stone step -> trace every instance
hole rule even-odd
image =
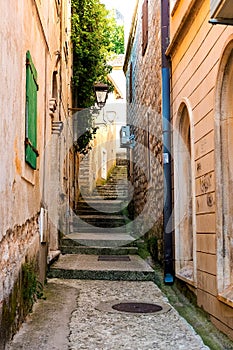
[[[107,201],[105,200],[112,201],[126,201],[128,197],[128,194],[127,196],[123,195],[125,196],[120,195],[119,197],[118,193],[117,193],[113,195],[108,195],[104,193],[103,194],[103,195],[92,193],[92,195],[89,195],[87,192],[85,195],[85,199],[88,201],[91,197],[93,200],[93,198],[97,201]]]
[[[101,211],[97,209],[86,206],[87,207],[83,206],[83,207],[77,209],[76,212],[76,216],[80,217],[82,216],[89,215],[95,215],[99,217],[104,216],[113,216],[114,214],[118,216],[121,215],[122,217],[122,213],[121,211],[113,212],[107,212]],[[106,209],[107,211],[107,208]]]
[[[93,246],[101,248],[112,248],[123,247],[131,244],[132,242],[131,240],[121,239],[123,240],[117,239],[119,240],[111,239],[113,240],[107,239],[105,240],[96,238],[96,239],[89,240],[91,239],[80,238],[78,241],[80,247],[81,246],[91,247]]]
[[[76,247],[85,246],[80,242],[85,240],[89,242],[88,243],[87,247],[98,247],[92,243],[97,240],[106,242],[106,245],[101,244],[101,247],[110,248],[111,248],[111,245],[107,243],[112,241],[116,242],[115,247],[132,247],[137,248],[137,245],[135,241],[135,238],[130,235],[116,234],[113,236],[109,236],[108,234],[92,233],[72,233],[65,236],[61,239],[62,246],[65,247],[75,246]],[[123,246],[122,243],[120,246],[119,242],[123,242]]]
[[[95,191],[99,192],[100,191],[104,191],[108,192],[109,190],[109,192],[113,191],[124,192],[128,192],[128,187],[119,185],[117,184],[110,184],[106,186],[99,186],[95,188]]]
[[[79,215],[74,217],[74,220],[77,220],[78,223],[80,220],[80,219],[85,221],[86,219],[90,219],[102,221],[106,220],[111,221],[116,221],[124,219],[123,215],[119,214],[105,213],[96,211],[95,214],[91,214]]]
[[[80,200],[78,203],[78,208],[88,207],[98,209],[99,211],[108,212],[117,212],[121,210],[123,205],[123,204],[122,200],[106,200],[99,198],[91,196],[87,196],[86,195],[85,200]]]
[[[116,165],[119,166],[124,166],[124,167],[128,165],[128,160],[126,159],[117,159],[116,161]]]
[[[110,194],[104,193],[101,195],[99,195],[99,199],[108,200],[117,200],[117,199],[121,200],[125,201],[123,200],[127,200],[128,196],[123,195],[116,193]]]
[[[76,232],[71,234],[70,234],[63,237],[61,246],[73,246],[78,247],[76,246],[98,247],[103,247],[107,248],[118,247],[135,246],[135,239],[131,235],[119,233],[111,234],[111,235],[107,233],[85,232],[81,232],[81,233]]]
[[[99,255],[125,255],[134,254],[134,255],[138,253],[138,248],[133,246],[119,247],[118,246],[114,247],[109,247],[91,246],[71,245],[62,245],[60,248],[62,254],[78,254]]]
[[[116,175],[109,177],[108,180],[106,180],[108,181],[101,185],[100,183],[98,186],[104,186],[114,184],[121,184],[127,186],[128,184],[127,176],[123,175]]]
[[[48,272],[48,277],[52,278],[96,280],[114,280],[137,281],[154,281],[155,277],[154,270],[142,259],[136,255],[128,255],[129,260],[124,261],[120,255],[119,260],[115,257],[109,256],[109,261],[100,261],[100,255],[72,254],[60,255],[58,261],[51,266]]]
[[[125,224],[125,220],[123,216],[103,215],[82,215],[74,217],[73,222],[73,226],[78,225],[81,227],[86,223],[95,227],[104,227],[102,228],[111,227],[117,227],[124,226]]]
[[[126,230],[125,225],[113,227],[107,227],[95,226],[84,222],[81,224],[73,224],[73,233],[93,233],[100,234],[105,233],[109,235],[121,234],[125,234]]]
[[[121,232],[123,228],[124,232],[125,230],[124,225],[125,227],[125,220],[113,221],[104,220],[106,221],[97,220],[93,220],[90,218],[91,219],[86,219],[84,223],[82,224],[73,224],[73,227],[78,229],[78,232],[81,232],[82,228],[87,229],[91,228],[94,230],[97,228],[107,229],[110,228],[121,228]],[[86,225],[86,224],[91,226],[92,227],[86,226]]]
[[[115,185],[114,183],[112,184],[109,183],[109,184],[101,186],[100,185],[96,187],[96,190],[101,190],[110,191],[114,190],[114,191],[116,190],[121,191],[129,189],[127,185],[123,185],[116,183]]]
[[[107,195],[112,194],[125,195],[126,197],[128,193],[128,189],[120,188],[122,189],[110,188],[104,188],[100,187],[102,188],[97,188],[96,192],[98,192],[98,194],[102,194],[103,193]]]
[[[100,196],[104,199],[106,200],[106,198],[113,199],[122,199],[127,200],[128,196],[129,195],[124,192],[114,191],[107,191],[109,192],[102,190],[98,192],[98,196]]]

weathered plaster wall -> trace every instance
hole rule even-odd
[[[63,65],[62,81],[58,80],[60,104],[55,113],[58,119],[67,117],[70,91],[67,87],[70,82],[70,55],[65,62],[63,52],[61,56],[62,62],[59,66],[56,53],[60,48],[60,30],[68,30],[65,34],[67,41],[69,36],[68,18],[62,25],[59,19],[62,8],[58,6],[57,0],[47,2],[24,0],[15,1],[0,2],[0,11],[2,15],[0,26],[1,59],[0,72],[2,83],[0,89],[0,106],[1,110],[0,131],[1,135],[0,146],[1,169],[0,180],[0,191],[2,199],[0,205],[0,335],[1,341],[0,348],[4,346],[5,342],[16,330],[28,310],[22,311],[23,303],[27,302],[21,298],[24,293],[22,279],[22,270],[25,263],[33,265],[34,273],[38,281],[44,283],[47,263],[47,254],[49,247],[49,236],[43,244],[40,244],[39,215],[41,207],[48,209],[48,198],[53,194],[50,189],[51,179],[51,171],[49,164],[54,160],[50,149],[51,131],[51,120],[49,102],[52,96],[52,81],[53,71],[57,70],[59,75]],[[25,119],[26,67],[26,53],[29,49],[32,59],[37,71],[39,88],[37,106],[37,147],[39,154],[36,171],[32,169],[25,161]],[[59,182],[63,177],[63,167],[57,170]],[[70,10],[70,1],[64,1],[62,6],[66,6],[66,11]],[[57,229],[53,234],[57,236]],[[53,205],[57,204],[55,199]],[[60,157],[56,155],[56,160]]]

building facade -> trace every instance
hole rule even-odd
[[[130,127],[130,137],[132,141],[128,146],[129,170],[129,176],[132,186],[133,192],[131,213],[133,217],[134,229],[135,238],[139,238],[147,233],[150,238],[154,237],[156,244],[155,254],[161,262],[163,258],[163,231],[162,227],[163,219],[163,180],[162,157],[162,132],[161,103],[161,48],[160,39],[161,35],[160,26],[160,1],[147,1],[138,1],[133,18],[132,25],[127,48],[124,69],[126,75],[127,97],[127,123]]]
[[[171,61],[171,105],[173,134],[174,188],[175,263],[176,276],[184,281],[193,288],[197,296],[198,305],[202,306],[210,315],[216,326],[233,338],[233,300],[232,217],[231,201],[230,197],[232,180],[232,161],[230,155],[230,151],[232,143],[232,79],[233,27],[225,24],[214,24],[208,23],[212,16],[233,18],[232,7],[229,1],[171,1],[170,8],[170,44],[167,51]]]
[[[170,40],[167,40],[166,58],[169,62],[170,86],[164,91],[161,69],[161,38],[163,34],[164,26],[160,27],[162,20],[160,1],[138,1],[129,39],[124,69],[127,80],[127,121],[135,138],[135,145],[129,145],[130,169],[130,176],[134,189],[134,214],[137,219],[146,207],[146,213],[155,218],[162,212],[167,189],[165,182],[163,188],[163,168],[171,156],[172,210],[171,220],[172,226],[174,273],[175,277],[190,288],[196,296],[198,305],[208,312],[213,323],[233,340],[233,311],[232,208],[231,201],[233,164],[230,154],[233,136],[232,131],[233,27],[228,24],[233,24],[232,4],[228,1],[190,0],[163,1],[163,6],[167,5],[167,13],[162,11],[163,16],[167,16]],[[170,98],[170,118],[171,142],[170,155],[161,152],[164,139],[162,120],[164,112],[164,92]],[[152,230],[157,238],[158,251],[164,243],[164,226],[159,237],[154,225]],[[146,215],[142,217],[141,232],[146,232],[148,227],[142,227],[148,221]],[[164,254],[161,248],[161,262]],[[153,195],[148,197],[150,190]]]
[[[120,127],[126,123],[126,110],[125,87],[125,77],[123,71],[123,67],[124,55],[118,55],[108,63],[112,66],[112,72],[108,75],[108,79],[111,83],[113,87],[113,91],[108,93],[108,96],[104,107],[93,115],[93,126],[97,128],[97,131],[94,139],[90,142],[91,149],[85,156],[81,155],[80,161],[79,178],[79,183],[80,191],[83,196],[90,195],[98,184],[106,180],[109,174],[115,165],[118,159],[126,159],[126,151],[120,148]],[[77,113],[77,119],[83,115],[83,119],[89,113],[90,109],[86,109]]]
[[[72,136],[65,127],[61,135],[62,126],[67,124],[71,98],[70,85],[71,74],[70,27],[70,1],[51,0],[44,2],[38,0],[14,1],[0,2],[0,11],[2,15],[0,26],[1,57],[0,74],[2,83],[0,89],[1,121],[0,125],[1,139],[1,164],[0,187],[1,194],[0,215],[0,328],[0,348],[5,349],[5,343],[15,332],[31,308],[34,296],[41,285],[45,282],[47,260],[58,248],[58,239],[59,223],[62,217],[58,204],[66,197],[69,203],[72,190],[70,155],[73,149],[66,149]]]

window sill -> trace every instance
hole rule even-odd
[[[176,273],[176,276],[177,278],[182,280],[190,285],[194,287],[196,287],[196,283],[194,281],[194,277],[193,266],[191,265],[187,265],[187,266],[183,268]]]
[[[233,308],[233,285],[231,285],[231,286],[227,288],[221,293],[219,293],[217,297],[219,301],[223,302],[224,303]]]
[[[25,168],[22,173],[21,176],[22,179],[28,183],[33,186],[35,186],[35,170],[32,169],[26,164]]]

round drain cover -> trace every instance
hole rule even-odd
[[[152,313],[160,311],[163,309],[162,306],[155,304],[146,303],[132,302],[129,302],[125,303],[121,303],[113,305],[112,308],[115,310],[123,312],[136,313]]]

